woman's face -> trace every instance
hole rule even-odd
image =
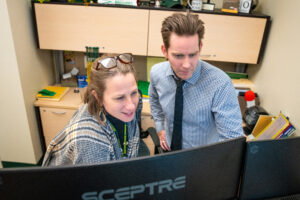
[[[122,74],[118,74],[112,77],[107,79],[105,83],[106,84],[106,88],[103,94],[103,105],[105,109],[109,114],[118,119],[124,122],[130,122],[134,117],[135,113],[138,103],[139,99],[139,95],[137,86],[136,81],[132,73],[127,73],[126,75]]]

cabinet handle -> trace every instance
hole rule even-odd
[[[200,55],[200,57],[207,57],[205,58],[210,57],[216,57],[216,54],[202,54],[204,55]]]
[[[66,114],[66,111],[62,111],[60,112],[56,111],[52,111],[53,114],[61,115]]]

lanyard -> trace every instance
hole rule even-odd
[[[127,126],[125,122],[124,125],[124,134],[123,132],[124,136],[123,149],[123,157],[126,157],[127,155],[127,147],[128,143],[127,138]],[[122,150],[121,141],[120,143],[120,138],[116,129],[112,123],[110,123],[113,130],[117,137],[119,146]]]

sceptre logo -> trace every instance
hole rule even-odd
[[[178,177],[173,180],[171,179],[167,179],[159,181],[149,183],[145,184],[131,186],[119,188],[115,190],[116,189],[109,189],[98,192],[96,191],[90,192],[86,192],[82,194],[82,200],[125,200],[134,199],[135,195],[142,194],[143,192],[144,196],[150,196],[163,193],[164,192],[169,192],[180,189],[185,188],[186,182],[186,177],[184,176],[180,176],[182,177]]]

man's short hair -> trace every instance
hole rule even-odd
[[[199,44],[200,46],[201,41],[202,41],[205,29],[204,26],[204,21],[200,20],[198,15],[194,14],[187,13],[186,15],[178,13],[176,13],[166,18],[165,19],[162,24],[161,32],[164,45],[166,49],[168,49],[170,45],[170,37],[171,33],[174,33],[179,36],[192,36],[196,34],[198,34]]]

